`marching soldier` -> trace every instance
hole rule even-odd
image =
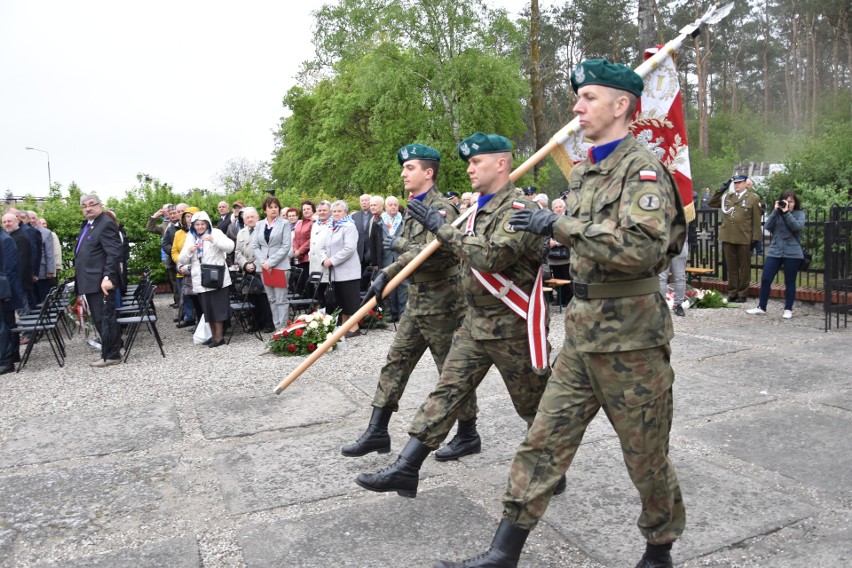
[[[486,554],[462,563],[440,562],[439,567],[515,568],[527,537],[547,509],[554,487],[571,463],[586,429],[602,407],[618,435],[629,474],[641,497],[642,509],[637,525],[648,543],[637,568],[671,568],[670,547],[685,528],[685,509],[674,468],[668,457],[674,375],[669,360],[673,326],[669,310],[659,293],[657,276],[682,249],[687,225],[674,180],[661,162],[629,133],[629,122],[644,86],[641,77],[627,67],[602,60],[588,60],[572,71],[571,85],[580,98],[574,108],[587,137],[595,144],[588,159],[572,169],[567,198],[568,216],[559,216],[547,210],[524,210],[515,214],[508,223],[523,234],[547,235],[572,248],[571,267],[575,295],[565,314],[565,339],[533,423],[513,460],[503,503],[503,519]]]
[[[751,253],[762,239],[760,197],[748,187],[749,178],[744,175],[736,175],[728,182],[723,184],[720,188],[707,202],[708,207],[721,208],[722,221],[719,232],[720,240],[723,246],[723,253],[728,272],[728,302],[744,303],[747,301],[751,270]]]
[[[467,162],[472,188],[482,194],[464,228],[458,229],[447,223],[440,210],[414,199],[409,202],[408,213],[429,231],[450,251],[461,258],[463,265],[461,285],[468,306],[464,320],[454,337],[438,383],[416,414],[409,430],[411,437],[394,464],[375,474],[360,474],[355,482],[368,490],[380,492],[395,491],[401,496],[416,497],[421,464],[447,435],[460,411],[492,366],[497,365],[518,414],[531,424],[550,372],[547,364],[546,309],[541,291],[541,261],[542,239],[533,234],[510,231],[508,221],[514,210],[538,207],[514,189],[509,177],[512,163],[512,150],[510,141],[500,135],[476,133],[459,144],[459,156]]]
[[[381,373],[373,402],[373,411],[368,428],[356,442],[342,447],[343,456],[362,456],[372,452],[389,453],[391,445],[387,427],[392,413],[398,411],[398,403],[414,368],[428,347],[440,374],[454,334],[464,318],[466,304],[458,292],[461,280],[458,256],[444,246],[430,256],[410,277],[408,302]],[[397,154],[405,189],[411,193],[411,200],[436,209],[446,221],[453,222],[458,216],[458,211],[452,203],[439,193],[434,183],[439,169],[440,153],[432,147],[418,144],[410,144],[399,149]],[[387,282],[393,278],[436,237],[422,225],[407,214],[401,233],[386,237],[384,247],[401,254],[397,261],[380,271],[368,289],[364,302],[373,297],[381,299]],[[458,432],[449,445],[435,454],[438,461],[452,460],[481,450],[481,441],[476,429],[476,399],[474,393],[461,405]]]

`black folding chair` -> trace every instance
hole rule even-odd
[[[288,300],[301,299],[304,291],[303,289],[299,289],[298,284],[303,272],[302,268],[294,267],[290,267],[287,277],[288,291]]]
[[[289,299],[290,310],[292,319],[301,312],[304,313],[309,313],[314,310],[316,305],[318,305],[317,296],[319,290],[323,272],[311,272],[304,288],[302,295],[298,298]],[[310,297],[307,296],[310,292]]]
[[[11,329],[13,333],[25,334],[29,337],[20,363],[16,372],[20,372],[27,363],[33,348],[42,338],[46,337],[59,366],[63,368],[66,355],[64,342],[58,327],[58,287],[53,287],[49,292],[38,313],[35,318],[27,317],[22,318],[17,327]]]
[[[132,312],[129,309],[124,311],[124,315],[120,315],[116,320],[119,326],[126,330],[126,336],[124,340],[125,353],[124,358],[124,362],[126,363],[132,348],[137,338],[140,327],[144,324],[153,335],[159,347],[162,357],[166,357],[163,347],[163,342],[156,327],[157,317],[153,300],[155,288],[149,280],[139,285],[142,289],[140,305],[138,304],[136,312],[131,315],[125,315]]]
[[[262,342],[263,338],[258,324],[255,320],[255,305],[248,299],[252,281],[260,276],[253,274],[244,274],[232,277],[232,285],[230,289],[230,305],[231,313],[236,321],[237,325],[231,325],[228,336],[227,343],[230,344],[235,328],[239,325],[244,332],[252,334]]]

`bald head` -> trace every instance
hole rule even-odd
[[[4,229],[7,233],[11,233],[15,231],[19,228],[19,222],[17,217],[15,213],[10,213],[3,214],[2,218],[2,222]]]

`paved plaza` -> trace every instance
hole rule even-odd
[[[359,472],[373,472],[391,463],[407,439],[407,424],[437,378],[428,354],[418,366],[391,425],[393,453],[346,459],[338,449],[362,433],[370,414],[370,401],[393,331],[380,330],[348,342],[345,349],[327,355],[278,397],[271,391],[302,359],[265,355],[263,342],[238,331],[231,344],[214,350],[193,345],[188,331],[175,329],[164,295],[157,300],[167,357],[162,359],[151,336],[142,332],[127,364],[98,370],[87,366],[98,354],[78,335],[69,341],[67,365],[59,369],[46,343],[37,345],[26,369],[0,378],[0,568],[11,567],[427,567],[438,558],[461,559],[485,550],[499,521],[509,462],[525,431],[495,370],[478,389],[483,453],[447,463],[426,460],[416,500],[365,491],[352,481]],[[852,328],[824,332],[821,306],[797,305],[793,320],[781,320],[781,304],[772,299],[768,316],[747,316],[744,307],[687,311],[686,318],[674,318],[675,416],[670,449],[687,506],[687,530],[672,550],[677,567],[841,567],[852,565]],[[645,547],[636,525],[639,499],[625,471],[615,435],[602,413],[592,423],[568,475],[568,491],[555,499],[529,541],[519,565],[529,568],[632,568]],[[558,348],[564,332],[560,314],[552,313],[551,343]]]

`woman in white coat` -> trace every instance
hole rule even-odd
[[[190,229],[178,259],[179,264],[191,265],[192,289],[197,293],[205,319],[210,326],[212,335],[207,346],[214,348],[224,344],[223,330],[224,322],[230,319],[229,288],[231,284],[230,275],[226,265],[226,255],[234,250],[234,242],[218,229],[212,227],[209,216],[203,210],[192,215]],[[202,264],[220,266],[224,274],[222,288],[206,288],[202,286]]]
[[[323,200],[318,203],[316,209],[316,219],[312,225],[310,238],[309,257],[309,273],[321,273],[321,283],[316,291],[312,290],[306,290],[304,295],[313,295],[317,300],[321,307],[325,307],[325,292],[328,281],[328,271],[323,267],[322,262],[324,259],[321,250],[325,243],[331,230],[332,223],[331,218],[331,206],[330,202]]]
[[[267,280],[272,274],[272,269],[277,269],[289,271],[290,267],[289,261],[292,244],[290,225],[286,220],[280,218],[280,202],[276,197],[269,195],[262,201],[262,207],[266,215],[265,220],[258,223],[253,234],[252,245],[254,252],[256,265],[261,269],[264,280],[264,286],[271,308],[273,323],[279,329],[285,326],[289,316],[289,303],[287,294],[288,290],[286,286],[280,287],[267,285]]]
[[[341,323],[347,321],[358,309],[360,305],[360,289],[361,265],[357,252],[358,230],[348,213],[348,206],[344,201],[340,200],[334,202],[331,207],[333,222],[331,231],[321,249],[323,260],[322,264],[330,273],[330,285],[334,286],[336,304],[341,308]],[[350,338],[360,335],[359,327],[356,323],[344,337]],[[333,309],[330,305],[326,309]]]

